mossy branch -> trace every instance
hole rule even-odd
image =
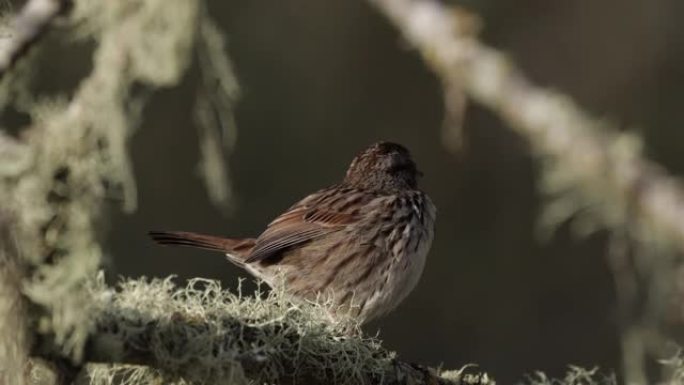
[[[67,3],[70,11],[61,27],[72,37],[76,36],[93,42],[92,58],[92,70],[73,91],[73,96],[47,100],[32,94],[20,110],[31,115],[30,125],[14,128],[15,136],[0,130],[0,198],[4,219],[11,218],[2,231],[9,233],[0,246],[0,307],[0,346],[0,383],[18,383],[28,380],[32,366],[27,361],[28,346],[44,337],[53,338],[57,350],[51,353],[56,362],[81,362],[84,347],[96,325],[97,304],[83,288],[98,272],[102,253],[97,237],[103,203],[110,198],[123,201],[124,209],[134,210],[136,202],[136,192],[126,143],[138,121],[148,90],[177,85],[192,59],[193,46],[199,38],[195,32],[208,15],[199,13],[199,0],[66,1],[48,0],[30,0],[13,22],[12,36],[0,50],[0,58],[6,58],[0,70],[6,71],[28,47],[40,37]],[[20,71],[9,71],[0,86],[0,106],[9,109],[16,100],[12,94],[23,85]],[[224,58],[211,50],[223,50],[220,40],[206,49],[211,57]],[[209,70],[229,71],[216,62]],[[16,250],[8,250],[11,241]]]
[[[86,365],[87,376],[93,384],[111,385],[116,373],[124,378],[134,378],[136,384],[160,383],[171,384],[201,383],[206,384],[276,383],[281,384],[455,384],[467,376],[462,372],[452,372],[441,375],[437,370],[396,360],[394,354],[383,349],[378,340],[363,337],[353,324],[331,323],[326,308],[315,303],[294,303],[274,291],[267,295],[242,296],[223,290],[216,281],[195,279],[184,288],[176,289],[170,279],[142,280],[123,281],[117,291],[106,289],[102,280],[93,286],[92,294],[99,311],[98,319],[84,351],[84,363],[129,364],[106,367]],[[34,353],[50,357],[59,353],[50,340],[43,340]],[[477,379],[481,385],[490,383],[485,376],[470,376],[470,380]]]
[[[645,369],[646,355],[663,355],[667,338],[661,334],[657,320],[662,320],[665,314],[681,314],[681,300],[674,287],[677,268],[682,262],[676,257],[684,251],[684,188],[681,183],[643,155],[641,139],[605,121],[590,116],[565,95],[535,85],[501,52],[482,43],[477,36],[481,21],[476,16],[459,7],[449,6],[437,0],[369,0],[393,22],[407,40],[422,54],[426,64],[441,80],[444,88],[446,108],[450,121],[459,121],[450,115],[462,113],[465,97],[490,109],[520,135],[528,140],[531,149],[541,161],[541,187],[549,200],[542,215],[540,229],[548,234],[560,224],[572,219],[573,228],[584,234],[602,228],[610,229],[613,239],[609,260],[615,276],[616,288],[623,317],[623,358],[627,382],[646,383]],[[458,134],[448,133],[447,139],[459,138]],[[636,282],[647,282],[651,287],[643,287]],[[645,310],[637,307],[639,303],[646,303]],[[655,343],[646,344],[646,335]]]
[[[547,211],[548,219],[554,221],[564,220],[584,207],[590,207],[596,218],[609,227],[631,226],[634,235],[651,238],[657,234],[657,242],[684,251],[684,187],[655,164],[645,159],[641,151],[641,141],[637,136],[617,129],[606,122],[589,116],[565,95],[533,85],[505,54],[480,42],[477,37],[480,23],[476,16],[458,7],[450,7],[433,0],[371,0],[397,27],[408,41],[420,51],[426,63],[439,77],[446,88],[460,90],[469,98],[489,108],[520,134],[529,140],[532,149],[545,161],[555,163],[543,186],[555,193],[571,190],[576,199],[573,203],[566,200]]]
[[[30,345],[31,333],[27,315],[27,304],[21,292],[21,280],[25,273],[23,264],[18,260],[16,246],[10,228],[13,219],[4,210],[0,215],[0,384],[28,385],[28,381],[23,374],[27,369],[26,363],[30,353]]]
[[[13,32],[8,42],[5,43],[0,50],[0,79],[14,65],[21,56],[25,54],[31,45],[47,31],[51,23],[70,2],[67,0],[29,0],[24,6],[21,11],[13,20]]]

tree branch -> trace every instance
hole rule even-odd
[[[146,321],[144,328],[137,328],[137,333],[125,335],[111,333],[112,329],[131,329],[135,324],[130,320],[120,319],[116,324],[100,325],[87,346],[85,360],[90,363],[125,364],[143,365],[163,370],[169,373],[185,373],[188,365],[197,365],[194,359],[188,356],[180,366],[177,362],[170,365],[169,357],[174,351],[182,350],[185,342],[175,345],[167,346],[168,351],[160,352],[159,347],[147,342],[154,340],[155,334],[172,336],[176,328],[190,328],[199,331],[207,329],[205,324],[185,319],[181,319],[169,324],[156,319]],[[265,356],[257,350],[234,351],[235,360],[247,378],[261,380],[276,375],[278,384],[330,384],[330,380],[322,375],[320,363],[311,362],[306,366],[297,361],[297,351],[276,351],[274,356]],[[382,366],[382,372],[364,371],[354,373],[355,368],[347,368],[349,377],[356,376],[357,384],[435,384],[456,384],[456,382],[441,378],[436,370],[416,364],[407,363],[394,359],[387,360],[388,352],[380,352],[382,362],[375,363]],[[285,338],[291,340],[303,340],[305,336],[290,329],[289,333],[278,335],[279,331],[289,329],[287,325],[274,324],[265,326],[255,326],[241,325],[239,321],[227,316],[222,322],[227,326],[227,331],[212,342],[218,346],[231,346],[234,340],[241,338],[245,343],[260,347],[265,350],[271,350],[257,336],[269,335],[274,338]],[[267,370],[267,365],[275,365],[282,369],[276,373]],[[328,367],[330,372],[340,369]]]
[[[68,0],[29,0],[22,9],[13,21],[13,35],[9,39],[0,49],[0,78],[2,78],[7,71],[11,69],[18,59],[27,52],[29,47],[43,35],[47,31],[50,24],[68,4]]]
[[[672,245],[684,252],[684,190],[680,184],[661,170],[657,165],[644,159],[640,149],[640,141],[633,135],[622,133],[605,123],[589,116],[564,95],[532,85],[504,54],[479,42],[475,35],[479,24],[477,18],[460,8],[445,6],[434,0],[370,0],[395,24],[409,42],[421,52],[427,64],[439,77],[447,88],[454,87],[460,89],[470,98],[491,109],[520,134],[528,139],[534,152],[563,169],[562,175],[553,174],[547,187],[557,192],[565,188],[571,189],[610,227],[632,223],[636,214],[638,221],[632,235],[657,234],[659,244]],[[562,214],[560,220],[568,219]]]
[[[24,275],[25,267],[18,258],[15,241],[11,229],[14,218],[3,208],[0,212],[0,337],[0,384],[28,385],[28,357],[30,352],[31,334],[27,313],[27,302],[21,291],[21,279]],[[0,149],[3,142],[0,134]]]
[[[489,108],[519,134],[528,140],[532,150],[543,162],[542,187],[552,200],[546,205],[541,223],[548,230],[580,213],[590,228],[605,227],[637,247],[633,257],[641,260],[630,261],[614,251],[611,260],[622,314],[635,314],[632,303],[636,300],[636,289],[630,281],[640,274],[651,287],[640,290],[646,294],[645,302],[651,314],[623,317],[623,352],[626,382],[644,382],[646,357],[645,339],[651,338],[651,354],[662,355],[665,345],[656,321],[649,321],[649,337],[643,331],[642,319],[655,320],[665,314],[678,314],[678,324],[684,322],[682,305],[667,303],[674,295],[675,272],[681,264],[675,257],[684,250],[684,189],[680,183],[642,155],[640,138],[588,115],[566,96],[531,84],[514,64],[502,53],[481,43],[475,35],[479,26],[478,18],[459,8],[446,6],[435,0],[369,0],[394,23],[408,41],[419,50],[426,62],[443,83],[448,111],[462,109],[459,103],[451,103],[450,95],[461,93]]]
[[[331,325],[324,308],[314,304],[295,304],[275,292],[267,296],[241,297],[222,290],[217,282],[197,279],[183,289],[177,289],[168,280],[131,280],[123,283],[117,292],[105,288],[102,281],[92,292],[101,312],[84,351],[84,363],[108,363],[104,373],[90,366],[88,375],[95,383],[121,374],[131,368],[120,364],[142,365],[135,374],[138,383],[156,383],[151,376],[164,383],[176,383],[180,378],[191,383],[222,383],[227,378],[234,378],[236,384],[241,382],[291,384],[412,384],[449,385],[466,383],[491,384],[486,375],[466,374],[461,371],[441,373],[434,369],[397,360],[392,353],[384,350],[376,340],[364,338],[359,334],[351,334],[341,325]],[[55,342],[43,336],[34,347],[33,354],[54,361],[61,353]]]

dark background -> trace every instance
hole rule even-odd
[[[145,236],[149,229],[179,229],[234,236],[256,236],[268,221],[304,195],[340,179],[353,154],[380,138],[399,142],[409,147],[425,176],[421,184],[438,207],[437,235],[419,286],[395,312],[366,328],[371,334],[379,329],[381,338],[405,360],[454,368],[475,362],[504,384],[537,370],[560,376],[568,364],[619,370],[618,334],[613,284],[604,256],[605,234],[579,239],[563,226],[548,243],[536,238],[535,220],[544,203],[534,184],[539,171],[523,138],[518,137],[488,111],[470,104],[465,123],[466,150],[458,155],[448,152],[441,141],[442,103],[439,82],[389,24],[363,0],[281,0],[209,1],[209,10],[225,31],[243,94],[237,108],[238,137],[236,151],[227,159],[237,197],[230,211],[212,207],[197,172],[198,146],[192,111],[197,72],[194,68],[180,87],[156,93],[145,112],[145,119],[130,144],[140,196],[138,212],[126,216],[114,204],[106,249],[110,256],[109,267],[114,274],[216,278],[232,288],[246,273],[227,263],[221,256],[194,250],[155,247]],[[684,79],[684,3],[680,0],[525,0],[513,1],[473,0],[468,3],[484,20],[483,41],[507,52],[536,83],[568,93],[590,112],[644,135],[647,154],[675,173],[684,169],[680,116]]]

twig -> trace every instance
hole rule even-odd
[[[67,5],[68,0],[29,0],[13,21],[13,34],[4,45],[0,49],[0,78],[13,67],[17,60],[27,52],[29,47],[45,33],[51,23]]]

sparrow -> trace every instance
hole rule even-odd
[[[360,324],[373,320],[395,308],[416,286],[423,271],[427,255],[433,240],[435,228],[436,208],[426,193],[418,189],[419,172],[409,152],[404,146],[389,142],[378,142],[365,149],[354,158],[341,182],[313,193],[296,203],[272,221],[257,238],[229,238],[178,231],[153,231],[148,234],[159,244],[186,246],[224,253],[230,262],[246,270],[272,287],[281,287],[292,297],[327,303],[333,317],[350,316]]]

